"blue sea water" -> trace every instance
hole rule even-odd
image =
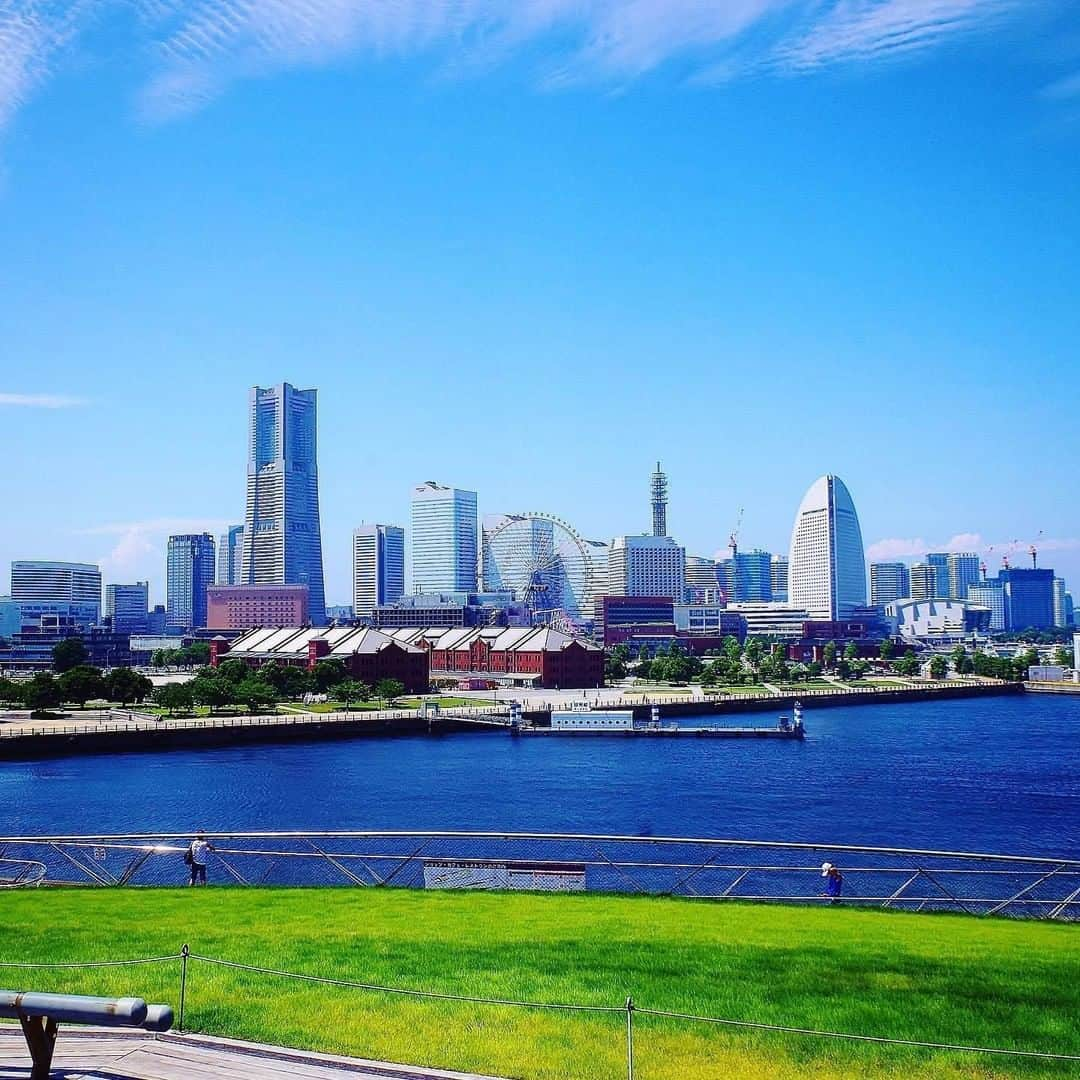
[[[6,834],[269,829],[457,829],[701,836],[939,848],[1080,857],[1080,697],[1030,695],[808,710],[806,742],[641,738],[618,736],[513,738],[503,733],[412,736],[76,757],[0,764],[0,805]]]

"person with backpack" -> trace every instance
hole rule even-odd
[[[831,903],[838,903],[841,899],[843,887],[843,876],[837,866],[830,862],[825,862],[821,866],[822,877],[827,879],[825,893]]]
[[[206,866],[208,853],[215,850],[214,846],[207,840],[205,832],[200,830],[185,853],[184,860],[190,869],[190,875],[189,886],[195,886],[201,883],[204,887],[207,883],[207,877]]]

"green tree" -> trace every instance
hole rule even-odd
[[[7,704],[23,704],[23,689],[19,684],[12,680],[6,678],[0,677],[0,702]]]
[[[105,676],[105,693],[109,700],[116,701],[125,706],[132,702],[141,702],[152,694],[153,686],[148,678],[128,667],[118,667],[110,670]]]
[[[57,679],[47,673],[38,673],[32,677],[23,689],[23,699],[25,704],[31,711],[32,716],[41,715],[50,709],[58,707],[62,702],[62,693]]]
[[[837,647],[835,642],[831,641],[824,646],[822,657],[823,666],[827,670],[831,669],[835,666],[837,657]]]
[[[1072,668],[1074,658],[1072,652],[1063,646],[1058,646],[1054,653],[1054,663],[1067,668]]]
[[[610,680],[618,680],[626,677],[630,655],[628,646],[624,643],[620,643],[608,652],[605,658],[605,679]]]
[[[353,702],[363,702],[369,700],[372,695],[372,689],[361,681],[349,678],[338,683],[334,690],[336,698],[344,703],[347,712]]]
[[[807,678],[814,679],[820,678],[823,672],[823,668],[821,663],[817,661],[812,661],[807,664]]]
[[[190,688],[194,701],[199,704],[208,706],[211,713],[214,713],[217,709],[233,703],[235,699],[233,684],[215,672],[214,674],[199,674],[187,684]]]
[[[650,659],[649,653],[647,648],[643,643],[639,648],[636,659],[638,663],[647,663]]]
[[[714,664],[709,663],[705,668],[702,673],[700,678],[701,686],[706,689],[714,687],[717,682],[717,677]]]
[[[914,652],[909,649],[896,665],[897,671],[904,676],[909,677],[918,675],[920,670],[920,664]]]
[[[281,699],[296,700],[312,690],[315,684],[310,672],[303,668],[292,665],[287,665],[281,668],[274,685]]]
[[[278,694],[273,686],[252,673],[238,684],[228,684],[234,699],[245,706],[250,714],[262,709],[267,709],[275,705],[279,699]]]
[[[935,655],[930,662],[929,669],[931,677],[939,680],[947,677],[949,669],[949,662],[946,657],[939,655]]]
[[[317,662],[314,667],[313,675],[316,686],[321,693],[328,693],[339,683],[348,678],[348,673],[343,661],[336,659],[325,659]]]
[[[164,708],[172,715],[179,711],[188,712],[192,710],[194,703],[194,699],[191,682],[181,683],[177,682],[167,684],[157,688],[153,693],[153,699],[155,703]]]
[[[243,681],[250,674],[250,668],[241,660],[233,658],[231,659],[227,658],[219,663],[217,670],[220,675],[235,685]]]
[[[210,663],[211,655],[210,643],[203,641],[195,641],[184,649],[185,661],[188,665],[193,666],[206,665]]]
[[[879,656],[882,661],[888,662],[893,658],[895,646],[891,638],[886,638],[881,641],[879,648]]]
[[[845,656],[836,661],[835,668],[837,677],[845,681],[851,678],[852,674],[852,667],[853,663]]]
[[[89,659],[89,653],[83,640],[77,637],[71,637],[56,643],[52,650],[53,668],[56,674],[61,674],[77,666],[86,665]]]
[[[794,682],[805,681],[809,678],[810,670],[808,665],[800,662],[796,662],[790,666],[789,673],[789,678]]]
[[[850,641],[845,648],[843,655],[845,660],[852,662],[859,658],[859,649],[857,643],[853,641]]]
[[[747,640],[744,652],[744,656],[753,669],[756,674],[759,671],[761,663],[765,653],[765,646],[761,639],[756,637],[752,637]]]
[[[81,664],[65,671],[57,681],[63,700],[76,703],[83,708],[88,700],[102,698],[105,693],[105,682],[99,669],[88,664]]]
[[[381,679],[375,685],[374,690],[376,697],[388,703],[391,703],[405,692],[405,687],[403,683],[395,679]]]
[[[158,668],[166,666],[167,661],[166,650],[162,649],[155,649],[151,655],[151,666]]]

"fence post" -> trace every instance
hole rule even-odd
[[[178,1014],[178,1030],[181,1034],[184,1029],[185,1006],[186,1000],[187,967],[188,965],[189,945],[185,942],[182,947],[180,955],[181,961],[181,971],[180,990]]]
[[[634,1005],[632,997],[628,996],[625,1003],[626,1019],[627,1061],[627,1074],[628,1080],[634,1080],[634,1055],[633,1032],[633,1021]]]

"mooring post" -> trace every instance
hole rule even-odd
[[[180,955],[181,963],[181,972],[177,1030],[182,1033],[184,1029],[188,957],[190,952],[188,943],[184,943],[182,947]]]
[[[633,1032],[633,1021],[634,1005],[632,997],[628,996],[625,1003],[626,1019],[627,1061],[627,1072],[628,1080],[633,1080],[634,1076],[634,1055]]]

